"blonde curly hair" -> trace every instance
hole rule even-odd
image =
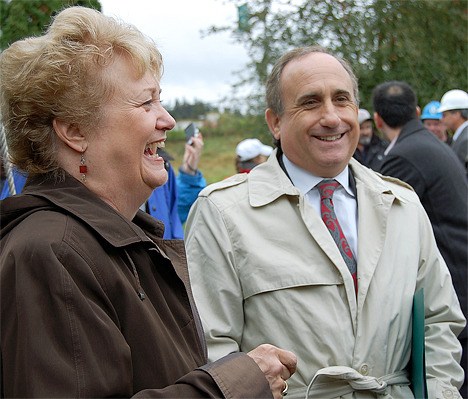
[[[104,15],[98,11],[83,7],[69,7],[57,14],[44,36],[29,38],[15,42],[0,55],[0,121],[4,127],[11,160],[18,168],[30,174],[39,174],[53,171],[56,176],[61,176],[61,170],[57,162],[56,137],[52,123],[55,117],[69,124],[75,124],[85,129],[98,125],[102,117],[102,104],[113,95],[115,87],[103,71],[117,56],[124,56],[129,58],[141,78],[149,70],[159,81],[163,68],[161,55],[153,41],[145,36],[133,26]]]

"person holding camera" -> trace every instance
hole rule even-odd
[[[197,127],[197,132],[186,143],[183,158],[176,181],[177,185],[178,199],[178,214],[183,225],[186,220],[191,207],[201,190],[206,187],[207,183],[202,173],[198,168],[204,145],[203,136]]]

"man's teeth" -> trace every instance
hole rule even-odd
[[[320,140],[325,141],[334,141],[339,139],[340,137],[341,139],[342,134],[337,134],[339,135],[330,136],[326,136],[318,137]]]

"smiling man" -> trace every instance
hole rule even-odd
[[[267,108],[265,118],[278,147],[266,162],[258,166],[248,174],[237,175],[208,187],[201,192],[189,215],[186,238],[190,275],[196,300],[204,326],[210,359],[214,360],[228,353],[250,349],[265,341],[294,351],[298,359],[297,373],[289,380],[289,398],[304,398],[307,390],[310,397],[326,398],[345,397],[412,397],[408,375],[411,341],[412,302],[415,292],[424,287],[425,298],[426,357],[429,397],[438,397],[451,391],[455,398],[464,373],[458,363],[461,351],[457,336],[465,324],[447,267],[437,248],[428,218],[416,195],[410,187],[398,180],[381,176],[352,159],[359,137],[358,110],[358,83],[349,65],[319,46],[294,49],[282,56],[273,68],[266,86]]]

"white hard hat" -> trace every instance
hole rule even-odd
[[[451,110],[455,110],[468,109],[468,93],[462,90],[456,89],[448,91],[444,94],[441,100],[441,105],[438,109],[438,112],[442,112]]]
[[[238,144],[236,148],[236,153],[239,157],[241,161],[247,161],[251,159],[255,158],[260,155],[269,156],[273,149],[271,146],[265,145],[258,139],[245,139]]]
[[[359,109],[358,112],[358,122],[360,126],[364,121],[371,120],[373,119],[370,114],[366,109]]]

